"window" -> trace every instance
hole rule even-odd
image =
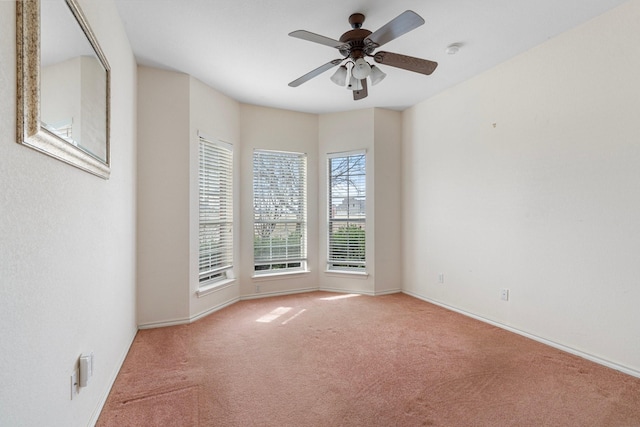
[[[233,265],[233,220],[232,207],[233,203],[232,182],[232,150],[230,144],[219,142],[213,142],[200,136],[199,141],[199,277],[200,287],[230,278]]]
[[[306,154],[255,150],[253,160],[254,248],[254,269],[256,274],[265,274],[292,271],[305,271],[307,267],[306,234]]]
[[[364,152],[357,152],[353,153],[341,153],[329,155],[328,164],[329,190],[328,205],[328,270],[364,272],[366,265],[365,236],[366,214],[366,156]]]

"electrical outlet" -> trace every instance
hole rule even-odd
[[[93,374],[93,352],[89,353],[84,353],[80,356],[79,363],[79,387],[85,387],[88,385],[89,381]]]
[[[506,301],[510,300],[509,299],[509,289],[503,288],[500,292],[500,296],[501,300]]]
[[[70,399],[73,400],[73,399],[78,393],[79,382],[78,381],[78,371],[74,370],[71,375],[70,378]]]

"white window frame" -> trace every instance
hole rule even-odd
[[[254,244],[254,277],[304,272],[308,271],[307,256],[307,154],[303,153],[260,149],[254,149],[253,158],[253,204],[254,222],[253,226]],[[277,164],[267,164],[266,170],[259,168],[264,167],[265,162],[277,162],[279,158],[292,160],[293,170],[300,175],[290,177],[292,185],[297,185],[293,193],[296,198],[283,208],[287,211],[281,218],[269,211],[274,209],[269,205],[275,191],[276,197],[281,196],[279,188],[272,188],[273,182],[268,182],[268,177],[276,173]],[[284,237],[284,245],[274,245],[274,239],[272,234],[274,230],[278,230]],[[293,244],[288,240],[292,234],[294,239],[299,238],[299,244]],[[270,227],[269,237],[260,237],[260,234],[266,233]],[[259,239],[269,244],[256,246]],[[289,234],[289,230],[294,229],[295,233]],[[290,253],[291,248],[295,249]]]
[[[233,278],[233,145],[206,136],[199,132],[198,137],[198,230],[199,235],[198,264],[198,272],[199,290],[206,288],[219,285]]]
[[[367,263],[366,242],[367,236],[366,227],[367,217],[366,212],[367,190],[367,150],[357,150],[355,151],[331,153],[327,154],[327,231],[326,235],[327,241],[327,272],[333,272],[366,274]],[[354,201],[358,198],[357,202],[362,205],[360,215],[351,217],[351,198],[350,189],[347,190],[347,218],[337,218],[334,216],[337,209],[333,202],[332,191],[332,185],[334,177],[331,169],[333,160],[344,158],[355,157],[358,156],[364,156],[364,194],[353,195]],[[336,253],[332,240],[332,233],[336,225],[345,223],[347,227],[353,225],[364,230],[362,237],[363,255],[364,259],[357,259],[339,260],[331,255]]]

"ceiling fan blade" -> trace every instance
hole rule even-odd
[[[364,40],[366,45],[373,48],[377,48],[402,35],[424,24],[425,22],[421,16],[411,10],[407,10],[371,34]]]
[[[353,91],[353,97],[355,101],[368,97],[367,80],[366,78],[361,80],[362,88],[363,86],[362,90],[359,90]]]
[[[344,48],[349,46],[344,43],[334,39],[303,30],[297,30],[290,33],[289,32],[289,36],[321,44],[338,49]]]
[[[374,60],[378,63],[387,65],[423,74],[430,75],[436,68],[438,64],[436,62],[414,57],[384,51],[382,52],[377,52],[374,56]]]
[[[303,83],[340,64],[344,59],[336,59],[321,66],[315,69],[293,81],[288,84],[291,87],[297,87]]]

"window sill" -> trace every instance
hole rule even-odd
[[[227,288],[235,284],[236,279],[228,279],[206,285],[199,288],[196,292],[197,297],[199,298],[207,295]]]
[[[301,270],[297,271],[291,271],[274,273],[256,274],[252,275],[252,279],[257,281],[264,280],[275,280],[280,278],[293,276],[306,275],[311,272],[308,270]]]
[[[366,279],[370,275],[366,271],[364,272],[353,271],[343,270],[325,270],[326,275],[345,276],[343,275],[353,276],[356,278]]]

